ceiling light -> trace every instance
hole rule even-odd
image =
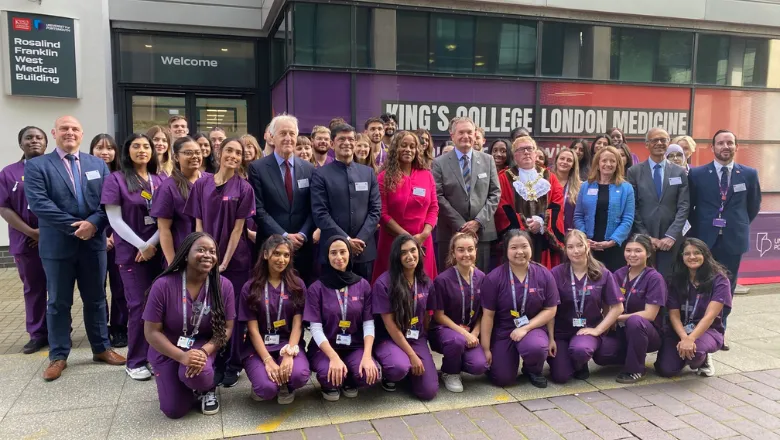
[[[149,44],[145,44],[145,47],[148,48],[152,48],[153,46]]]
[[[475,66],[480,67],[485,65],[485,62],[480,61],[475,63]]]
[[[228,49],[226,48],[221,48],[221,51],[224,52],[228,52]]]
[[[455,44],[449,44],[445,46],[445,50],[446,49],[449,51],[454,51],[457,47],[457,45]]]

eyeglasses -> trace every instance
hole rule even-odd
[[[186,157],[202,156],[202,151],[198,150],[184,150],[186,151],[181,151],[177,154],[179,154]]]
[[[667,155],[668,160],[669,159],[681,159],[685,156],[681,153],[671,153]]]
[[[531,154],[534,150],[534,148],[532,147],[519,147],[514,150],[514,153],[529,154]]]
[[[656,144],[660,143],[663,144],[667,144],[671,141],[670,140],[669,138],[653,138],[655,139],[650,139],[649,142],[651,144]]]

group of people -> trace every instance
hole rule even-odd
[[[734,133],[722,129],[713,138],[714,163],[691,169],[671,163],[668,134],[658,127],[647,132],[648,160],[625,168],[632,155],[609,136],[596,138],[591,152],[583,140],[559,151],[550,167],[529,132],[517,129],[512,140],[497,140],[483,153],[484,135],[469,118],[453,118],[449,128],[454,149],[436,156],[430,133],[399,130],[393,114],[366,120],[362,134],[340,118],[312,130],[311,139],[300,136],[296,117],[277,115],[266,128],[264,149],[253,136],[229,137],[219,128],[189,137],[186,117],[176,115],[167,124],[128,137],[121,147],[106,133],[94,137],[88,155],[78,151],[84,134],[78,119],[59,117],[52,132],[57,148],[46,155],[47,134],[38,127],[23,127],[18,136],[23,159],[0,172],[0,214],[10,225],[11,248],[24,286],[29,354],[49,345],[49,363],[42,376],[52,381],[62,376],[70,349],[70,313],[76,281],[84,304],[84,322],[95,360],[123,366],[135,381],[156,377],[161,410],[171,419],[185,416],[197,400],[204,415],[219,411],[215,386],[233,387],[244,370],[252,386],[252,398],[289,404],[314,371],[326,401],[357,397],[359,389],[379,383],[388,392],[407,377],[419,399],[434,399],[441,380],[451,392],[463,392],[461,372],[488,377],[500,387],[515,382],[519,367],[532,385],[545,388],[544,361],[550,365],[550,379],[558,383],[589,377],[588,362],[622,366],[617,382],[634,384],[645,376],[645,354],[659,351],[655,370],[664,377],[678,374],[686,364],[705,376],[715,374],[710,354],[721,349],[740,257],[747,249],[748,225],[759,212],[761,195],[756,170],[733,162],[738,146]],[[442,371],[437,373],[430,350],[443,354]],[[111,307],[106,303],[106,272],[111,286]],[[111,347],[128,346],[126,360]],[[305,345],[304,328],[312,337]]]

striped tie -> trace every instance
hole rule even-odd
[[[462,156],[463,164],[463,169],[462,171],[466,192],[470,194],[470,175],[471,177],[470,169],[469,158],[466,154]]]

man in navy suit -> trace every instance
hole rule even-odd
[[[691,209],[689,220],[691,227],[689,235],[703,240],[711,250],[715,259],[729,270],[732,294],[735,290],[737,276],[742,256],[749,248],[749,226],[760,211],[761,199],[761,190],[756,169],[735,163],[734,158],[739,147],[735,134],[728,130],[719,130],[714,135],[711,146],[715,159],[712,163],[691,169],[688,177],[689,181]],[[723,320],[725,327],[730,308],[725,308]],[[723,350],[729,347],[724,344]]]
[[[299,131],[297,118],[289,115],[278,115],[270,123],[270,134],[276,147],[272,154],[253,162],[249,169],[249,181],[254,190],[256,201],[256,209],[255,222],[257,226],[257,236],[256,245],[259,250],[264,241],[273,234],[283,235],[292,242],[295,253],[295,267],[307,285],[313,282],[311,266],[314,225],[311,213],[310,182],[314,169],[313,165],[294,156],[294,149]]]
[[[312,176],[311,189],[312,213],[315,224],[321,230],[320,245],[320,261],[326,263],[328,250],[323,248],[331,236],[337,235],[347,237],[354,257],[353,272],[368,280],[372,279],[373,263],[376,257],[376,249],[375,234],[381,213],[381,202],[376,174],[370,167],[353,162],[355,139],[355,129],[347,124],[340,124],[333,127],[332,132],[336,161],[316,170]]]
[[[82,300],[85,328],[93,353],[93,360],[114,365],[125,365],[125,359],[111,349],[107,331],[105,282],[106,270],[106,239],[104,230],[108,222],[106,215],[100,203],[103,180],[110,172],[102,159],[78,152],[83,136],[81,124],[75,117],[65,116],[58,119],[52,132],[58,146],[54,152],[30,160],[26,165],[25,192],[32,212],[38,217],[40,231],[39,250],[47,280],[48,295],[47,318],[50,363],[43,373],[44,380],[56,380],[67,366],[66,361],[71,349],[70,332],[74,285],[77,281]]]

